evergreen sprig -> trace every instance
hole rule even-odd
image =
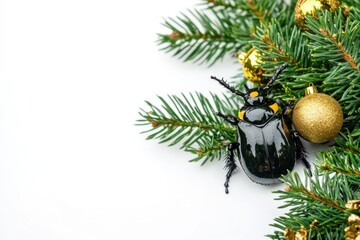
[[[344,16],[343,11],[334,12],[336,13],[323,11],[318,18],[308,18],[308,27],[311,31],[306,33],[312,50],[312,57],[313,61],[323,63],[328,70],[322,76],[323,82],[321,87],[324,92],[328,93],[337,99],[343,108],[346,117],[345,122],[348,126],[359,122],[360,106],[360,93],[359,89],[360,85],[360,54],[359,50],[360,42],[360,21],[352,15],[348,16]],[[354,115],[356,119],[353,120]]]
[[[234,11],[238,13],[243,13],[242,16],[247,18],[251,18],[258,21],[257,25],[260,23],[268,23],[271,19],[279,17],[284,17],[286,18],[289,13],[287,7],[294,8],[293,4],[283,0],[268,1],[254,0],[203,0],[203,3],[208,5],[212,9],[216,10],[225,8]],[[290,20],[288,17],[286,21]]]
[[[288,100],[294,97],[300,98],[303,94],[304,90],[309,84],[311,82],[316,85],[321,82],[321,78],[319,76],[326,70],[313,65],[311,61],[311,49],[309,49],[307,42],[308,40],[301,30],[297,28],[284,27],[277,19],[273,19],[268,25],[259,27],[255,39],[251,42],[262,54],[261,58],[263,62],[261,67],[264,69],[265,75],[270,75],[280,62],[286,62],[289,66],[285,72],[277,79],[277,84],[273,90],[274,97]]]
[[[331,172],[343,174],[348,176],[352,179],[357,181],[356,184],[360,186],[360,173],[359,169],[360,159],[360,138],[355,138],[350,134],[346,136],[343,134],[341,134],[341,139],[337,140],[337,144],[333,147],[331,151],[322,152],[321,155],[322,159],[324,159],[320,166],[320,170],[327,172]]]
[[[337,140],[335,146],[329,151],[325,151],[320,154],[315,172],[312,178],[305,172],[305,180],[302,181],[297,173],[290,174],[283,179],[287,185],[286,190],[281,190],[275,192],[284,203],[280,208],[289,208],[289,212],[282,216],[275,219],[275,223],[271,225],[276,228],[275,233],[268,236],[273,239],[284,239],[284,230],[289,229],[297,231],[301,228],[306,229],[308,233],[308,239],[343,239],[344,234],[344,230],[348,225],[347,219],[351,213],[360,214],[360,210],[350,209],[345,205],[350,201],[359,199],[360,189],[360,151],[359,138],[355,139],[350,135],[341,135],[341,138]]]
[[[266,24],[276,17],[281,23],[288,22],[291,18],[289,9],[294,9],[294,4],[288,4],[283,0],[270,1],[248,0],[240,0],[236,1],[226,0],[202,1],[205,8],[190,10],[186,13],[181,13],[175,18],[169,18],[164,21],[164,26],[171,31],[169,34],[159,34],[158,44],[162,46],[161,50],[174,53],[173,55],[184,61],[191,61],[196,63],[212,65],[222,59],[227,54],[236,52],[242,49],[251,48],[249,41],[254,38],[256,27],[260,24]]]
[[[289,99],[294,97],[301,98],[303,95],[303,89],[307,87],[310,82],[319,88],[321,92],[327,93],[336,98],[344,109],[345,117],[345,125],[352,130],[358,125],[360,112],[360,91],[358,90],[360,86],[360,54],[359,50],[360,42],[360,21],[351,14],[347,17],[340,9],[339,12],[332,12],[326,11],[318,12],[317,17],[307,17],[309,31],[303,31],[299,29],[281,25],[279,21],[274,20],[268,25],[260,27],[257,32],[256,37],[252,42],[262,53],[263,65],[263,69],[268,72],[275,67],[278,62],[287,62],[291,65],[286,72],[288,74],[282,74],[278,80],[279,84],[274,93],[275,97],[285,99]]]
[[[146,100],[148,107],[152,110],[148,111],[143,110],[139,113],[143,119],[138,120],[138,125],[147,125],[151,124],[151,128],[143,133],[149,133],[147,139],[159,139],[161,143],[169,143],[169,147],[179,143],[182,149],[197,155],[192,161],[197,161],[202,160],[202,164],[215,159],[221,159],[222,154],[229,142],[227,141],[236,139],[236,129],[225,124],[216,115],[217,112],[229,113],[234,114],[234,110],[238,108],[238,104],[234,98],[228,98],[224,96],[221,99],[216,95],[212,93],[210,99],[202,94],[198,93],[188,95],[183,94],[179,97],[174,95],[166,98],[158,97],[162,105],[161,109]]]
[[[249,28],[252,28],[247,21],[237,21],[233,13],[225,10],[213,11],[215,10],[193,10],[189,10],[187,15],[183,13],[176,18],[170,18],[164,22],[164,26],[171,30],[171,34],[159,34],[158,44],[162,46],[162,50],[173,53],[173,55],[184,61],[192,61],[196,63],[206,63],[211,65],[220,60],[227,54],[241,48],[244,44],[239,41],[239,39],[243,39],[246,43],[250,38],[250,33]]]

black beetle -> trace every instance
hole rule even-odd
[[[245,85],[246,94],[227,84],[223,79],[218,79],[212,76],[216,81],[236,95],[243,97],[244,101],[244,105],[239,112],[238,117],[216,113],[219,116],[229,123],[237,127],[238,138],[236,142],[231,142],[228,146],[226,161],[226,166],[227,172],[225,184],[225,192],[228,193],[229,181],[233,173],[237,168],[235,160],[235,152],[242,168],[248,177],[253,181],[260,184],[267,185],[282,182],[278,179],[293,169],[296,160],[301,160],[308,169],[311,174],[310,165],[306,159],[306,152],[296,131],[291,129],[291,119],[290,114],[294,104],[293,100],[287,103],[283,103],[280,99],[275,101],[267,97],[269,90],[278,76],[288,65],[282,65],[276,71],[264,88],[259,87],[250,89]],[[280,109],[278,103],[283,107],[280,114]]]

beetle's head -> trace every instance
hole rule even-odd
[[[236,89],[228,84],[225,80],[216,78],[217,77],[211,76],[211,78],[216,80],[217,81],[223,86],[229,90],[233,93],[244,98],[245,104],[249,105],[254,106],[260,105],[266,102],[267,96],[269,90],[272,86],[275,80],[278,76],[287,66],[288,65],[284,64],[277,69],[274,74],[269,81],[267,85],[263,88],[260,87],[260,85],[256,88],[249,89],[246,85],[247,84],[243,85],[246,91],[246,93],[244,93]]]
[[[255,106],[260,105],[264,103],[267,95],[267,92],[262,90],[261,88],[254,88],[247,90],[247,91],[243,97],[246,104],[247,105]]]
[[[270,89],[271,89],[274,82],[278,76],[278,75],[289,65],[285,64],[277,68],[274,74],[270,79],[266,86],[262,89],[259,84],[257,88],[255,88],[249,89],[245,83],[244,87],[247,93],[243,94],[237,94],[244,98],[245,104],[253,106],[257,106],[262,104],[266,102],[267,96]]]

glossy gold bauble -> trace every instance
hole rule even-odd
[[[240,54],[237,55],[238,59],[242,64],[243,72],[245,77],[250,81],[254,83],[265,84],[266,84],[266,81],[264,76],[263,75],[263,71],[260,65],[262,62],[260,56],[261,58],[261,53],[257,50],[254,47],[247,52],[244,52]]]
[[[308,30],[305,25],[305,16],[307,15],[311,15],[315,17],[315,14],[316,10],[322,10],[320,9],[331,10],[337,10],[339,9],[341,4],[339,0],[298,0],[295,9],[295,19],[298,25],[301,29]]]
[[[295,129],[297,130],[301,137],[310,142],[315,143],[324,143],[334,139],[342,128],[343,120],[343,113],[341,107],[337,101],[333,98],[327,94],[319,93],[311,86],[312,90],[295,105],[293,112],[293,119],[292,119]]]

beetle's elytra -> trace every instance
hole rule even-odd
[[[226,166],[227,172],[225,184],[225,192],[228,193],[229,181],[233,173],[237,167],[235,159],[238,159],[242,168],[248,177],[253,181],[257,183],[266,185],[280,182],[279,178],[292,170],[295,164],[296,160],[301,160],[310,171],[310,165],[306,159],[306,153],[297,132],[291,129],[291,120],[290,115],[294,102],[283,103],[281,100],[274,101],[268,97],[268,92],[274,82],[278,76],[287,66],[282,64],[276,71],[264,88],[259,87],[250,89],[245,85],[246,94],[229,85],[222,79],[211,77],[233,93],[244,98],[244,106],[241,108],[237,117],[220,113],[216,114],[229,123],[237,127],[238,136],[237,141],[229,144],[226,159]],[[280,111],[279,103],[283,109]]]

